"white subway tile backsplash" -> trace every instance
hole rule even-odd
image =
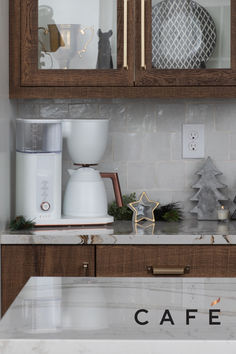
[[[229,159],[232,160],[236,160],[236,133],[232,133],[231,135],[230,133],[230,149],[229,147],[230,154]]]
[[[108,137],[107,147],[104,155],[102,161],[104,162],[109,161],[107,162],[113,161],[113,153],[112,138],[112,134],[109,134]]]
[[[143,143],[142,138],[143,138],[142,134],[132,133],[116,133],[118,134],[113,134],[113,143],[114,161],[140,161],[141,159],[141,154],[143,150]]]
[[[185,217],[189,217],[191,216],[190,212],[196,203],[191,202],[190,200],[191,198],[194,194],[194,190],[190,190],[188,191],[176,191],[172,192],[172,201],[175,202],[179,202],[182,206],[184,213],[187,216]]]
[[[138,133],[119,133],[117,134],[113,134],[113,141],[114,161],[142,161],[147,162],[161,160],[170,160],[171,134],[149,133],[144,134]]]
[[[66,103],[62,104],[44,104],[40,105],[39,111],[40,117],[45,118],[62,118],[62,119],[68,116],[68,104],[64,104]]]
[[[36,118],[40,117],[40,114],[39,105],[34,103],[22,103],[18,105],[18,116],[24,118],[30,118],[28,119]]]
[[[179,104],[175,103],[176,104],[169,103],[167,104],[157,104],[156,108],[157,112],[157,131],[160,132],[175,132],[180,130],[182,125],[185,121],[185,104],[183,103]]]
[[[213,160],[229,160],[230,152],[230,138],[229,133],[225,132],[208,131],[208,132],[205,138],[205,148],[206,156],[211,156]]]
[[[148,192],[148,196],[151,200],[158,201],[159,203],[163,205],[171,202],[172,200],[172,192],[170,191],[165,191],[167,190],[162,191],[158,190],[151,190],[149,191]],[[141,189],[139,194],[141,194],[142,190]]]
[[[110,124],[109,128],[110,132],[125,132],[127,131],[126,120],[127,122],[126,113],[126,108],[124,104],[115,104],[109,103],[111,104],[106,103],[108,104],[100,104],[98,108],[99,110],[99,116],[110,120]]]
[[[123,118],[125,116],[126,110],[126,106],[123,104],[103,103],[104,104],[99,104],[99,106],[98,107],[100,116],[106,118],[111,119],[115,119],[121,117]]]
[[[226,184],[228,186],[228,190],[236,190],[236,160],[232,160],[230,161],[217,161],[216,165],[219,170],[223,173],[223,175],[218,177],[222,183]],[[229,194],[229,195],[231,198],[235,196],[233,196]]]
[[[215,108],[216,110],[215,114],[215,118],[216,130],[226,131],[231,132],[233,131],[236,132],[236,102],[229,101],[229,102],[226,101],[223,103],[216,104]]]
[[[156,180],[156,174],[155,165],[152,163],[138,162],[129,162],[128,165],[128,170],[127,174],[128,178],[128,189],[134,190],[145,190],[147,191],[151,189],[155,189],[157,187]]]
[[[171,134],[163,133],[149,133],[141,135],[139,143],[141,145],[142,149],[140,156],[141,156],[141,160],[145,162],[146,161],[150,162],[161,161],[170,160],[171,154]]]
[[[171,138],[170,143],[171,141],[171,160],[181,160],[182,158],[182,128],[181,126],[181,130],[177,132],[171,134]]]
[[[72,118],[99,118],[98,104],[91,104],[85,103],[87,104],[69,104],[69,117]]]
[[[114,115],[110,118],[109,129],[111,133],[123,133],[127,132],[126,117],[124,115],[116,116],[118,115]]]
[[[156,132],[157,130],[157,122],[155,108],[155,101],[151,100],[135,100],[132,102],[131,100],[127,105],[127,109],[126,113],[127,121],[127,131],[132,133],[133,132],[137,132],[141,133],[148,132]]]
[[[186,106],[186,118],[185,123],[190,124],[204,124],[206,130],[209,129],[214,129],[215,125],[215,119],[214,121],[215,115],[215,106],[214,104],[200,103],[188,103]]]
[[[156,163],[156,187],[161,190],[168,190],[172,191],[177,190],[184,190],[184,175],[183,177],[185,164],[183,161],[173,162],[175,161],[169,161],[167,162],[162,162]]]
[[[201,123],[205,125],[205,141],[206,147],[205,156],[211,155],[216,165],[223,173],[221,181],[229,186],[230,196],[234,197],[236,189],[236,100],[203,100],[194,99],[188,100],[132,99],[81,99],[55,100],[46,99],[42,100],[18,100],[18,115],[22,117],[69,118],[105,118],[110,119],[110,131],[108,145],[103,160],[99,165],[100,171],[119,171],[122,193],[136,192],[137,196],[145,190],[151,198],[156,199],[164,203],[175,201],[181,201],[186,212],[194,205],[188,200],[194,193],[191,187],[199,178],[194,173],[202,167],[203,159],[182,159],[182,124],[187,123]],[[66,168],[73,166],[68,155],[64,150],[63,157],[64,162],[63,179],[63,185],[65,186],[67,175]],[[114,196],[110,180],[106,182],[109,201],[114,200]]]

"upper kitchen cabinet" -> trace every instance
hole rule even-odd
[[[76,95],[87,95],[86,87],[112,87],[133,86],[134,67],[133,49],[134,41],[133,22],[134,18],[133,13],[134,7],[132,1],[122,0],[10,0],[10,87],[10,93],[12,97],[22,96],[26,97],[35,96],[48,97],[53,91],[55,96],[59,95],[69,97],[74,88],[81,88],[76,91]]]
[[[138,16],[136,28],[136,32],[141,34],[136,39],[136,47],[138,52],[136,56],[137,63],[136,68],[136,86],[160,86],[165,87],[178,86],[212,86],[216,87],[223,86],[236,86],[236,0],[199,0],[195,1],[189,0],[137,0],[136,5],[136,12]]]
[[[15,98],[52,98],[141,97],[236,97],[236,0],[65,0],[10,0],[10,97]]]

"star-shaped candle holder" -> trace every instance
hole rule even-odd
[[[137,223],[143,220],[152,221],[150,222],[155,222],[154,211],[158,206],[160,202],[155,202],[150,200],[147,195],[144,191],[140,196],[138,201],[133,202],[128,204],[129,208],[133,211],[133,222]]]

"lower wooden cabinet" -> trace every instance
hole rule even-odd
[[[31,276],[69,276],[73,277],[80,276],[95,276],[95,246],[77,245],[2,245],[1,250],[1,313],[4,314],[22,288]]]
[[[208,246],[134,246],[96,246],[96,275],[99,277],[146,277],[155,276],[155,273],[160,276],[172,276],[197,277],[236,277],[236,246],[218,246],[216,245]]]
[[[143,245],[95,245],[2,245],[1,250],[1,268],[2,276],[1,280],[2,310],[2,314],[4,314],[19,292],[31,276],[72,276],[123,277],[142,277],[165,276],[200,277],[236,277],[236,246],[230,245],[198,245],[200,246],[192,245],[181,246],[173,245],[153,245],[149,246]]]

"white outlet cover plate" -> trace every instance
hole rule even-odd
[[[204,158],[205,156],[205,145],[204,128],[204,124],[184,124],[183,127],[182,141],[183,151],[183,158],[192,158],[190,159],[197,158]]]

